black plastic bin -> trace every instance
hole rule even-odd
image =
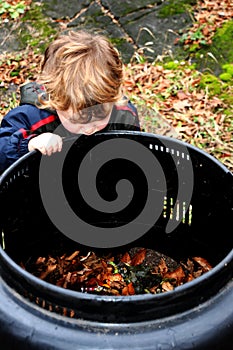
[[[233,207],[233,174],[212,156],[186,143],[167,137],[139,132],[122,132],[117,131],[73,138],[65,141],[63,151],[47,158],[34,151],[26,155],[5,171],[0,178],[0,190],[2,243],[0,250],[0,350],[55,349],[151,349],[155,350],[184,349],[233,350],[233,240],[232,229]],[[175,259],[191,256],[203,256],[214,266],[212,270],[172,291],[156,295],[148,294],[119,297],[87,294],[58,287],[37,278],[20,267],[19,262],[33,254],[43,255],[53,247],[77,248],[79,244],[60,232],[45,209],[41,193],[41,172],[53,189],[59,181],[59,166],[62,162],[62,183],[68,204],[82,220],[95,227],[120,228],[132,221],[136,232],[139,226],[145,233],[132,240],[132,234],[125,242],[126,247],[143,246],[157,250]],[[77,184],[78,173],[84,158],[92,170],[92,164],[102,164],[95,179],[100,196],[110,203],[117,198],[116,185],[122,179],[127,179],[126,197],[129,181],[135,189],[126,206],[115,212],[99,211],[87,204]],[[156,221],[140,215],[151,195],[150,190],[159,198],[154,205],[149,203],[155,213]],[[148,165],[152,155],[156,162]],[[95,249],[109,249],[101,245]],[[44,161],[53,166],[42,166]],[[112,248],[117,248],[117,239]],[[80,246],[86,247],[82,240]],[[49,197],[52,190],[48,189]]]

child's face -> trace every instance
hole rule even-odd
[[[106,117],[101,119],[95,117],[95,113],[93,113],[92,107],[86,109],[86,110],[90,110],[90,121],[86,123],[76,122],[75,117],[72,110],[70,108],[66,111],[61,111],[57,110],[58,115],[64,127],[70,132],[76,134],[81,134],[90,135],[105,128],[108,124],[113,106],[113,104],[111,103],[105,103],[104,105],[104,109]],[[94,108],[95,110],[95,105]]]

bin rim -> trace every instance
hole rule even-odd
[[[70,136],[66,138],[62,141],[66,143],[71,142],[75,142],[80,136],[85,138],[106,136],[110,135],[119,137],[124,135],[139,136],[144,136],[150,138],[154,138],[162,141],[166,141],[173,142],[179,145],[198,152],[212,161],[222,169],[225,173],[229,173],[233,178],[233,172],[230,171],[222,162],[212,155],[196,146],[192,145],[187,142],[174,138],[167,136],[141,131],[133,131],[117,130],[112,131],[108,131],[102,132],[101,131],[89,136],[85,135]],[[34,155],[38,153],[38,156],[42,156],[38,150],[34,150],[27,153],[18,159],[0,174],[0,187],[5,177],[6,177],[10,174],[13,169],[22,162]]]

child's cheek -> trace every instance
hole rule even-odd
[[[102,125],[97,126],[96,131],[99,131],[103,129],[108,125],[108,121],[105,121],[107,122],[100,124]]]

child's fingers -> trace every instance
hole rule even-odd
[[[47,153],[46,147],[44,146],[40,146],[39,148],[39,146],[36,148],[34,149],[37,149],[44,155],[48,154]]]
[[[63,144],[63,140],[61,137],[58,143],[58,152],[61,152]]]
[[[38,136],[32,139],[29,144],[29,150],[37,149],[38,150],[44,155],[48,155],[49,157],[52,153],[59,152],[63,149],[62,148],[63,142],[61,137],[58,135],[49,133],[45,133]]]
[[[53,135],[51,138],[51,139],[46,148],[46,154],[49,156],[54,153],[59,152],[62,150],[62,138],[58,135]]]

